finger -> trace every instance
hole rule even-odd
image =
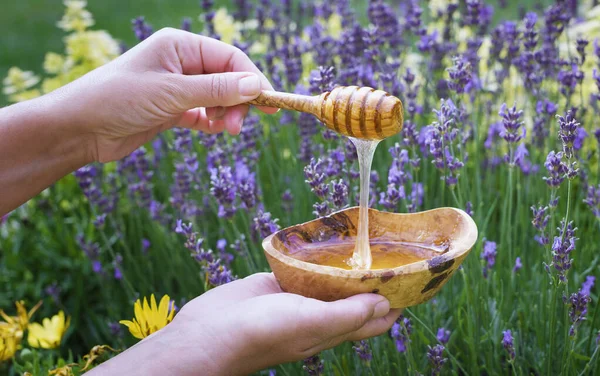
[[[244,72],[235,72],[231,73],[221,73],[191,76],[177,75],[171,75],[176,103],[185,110],[197,107],[228,107],[245,103],[257,97],[261,93],[260,79],[256,74]]]
[[[190,75],[194,75],[210,73],[233,72],[251,72],[257,74],[260,78],[262,90],[275,90],[266,77],[250,59],[249,57],[236,47],[215,39],[195,34],[179,32],[184,45],[178,46],[178,53],[181,58],[182,70],[183,74]]]
[[[375,318],[367,322],[363,327],[347,336],[346,340],[357,341],[373,337],[378,336],[388,331],[401,314],[403,310],[401,309],[392,309],[384,316],[379,318]]]
[[[220,106],[218,107],[209,107],[205,109],[208,120],[222,120],[227,110],[225,107]]]
[[[225,129],[225,122],[222,120],[211,120],[213,121],[209,121],[209,125],[207,130],[204,132],[210,134],[215,134],[222,133]]]
[[[379,318],[384,316],[389,312],[390,308],[389,302],[385,297],[375,294],[360,294],[348,298],[332,302],[323,302],[309,298],[309,303],[302,304],[298,325],[303,326],[305,331],[316,338],[320,337],[322,342],[326,342],[328,339],[351,333],[360,329],[372,318]]]
[[[249,111],[249,105],[239,105],[228,108],[224,116],[224,120],[226,125],[226,131],[232,135],[238,135],[241,131],[243,124],[244,119]]]
[[[195,108],[185,112],[176,123],[179,127],[202,131],[204,132],[208,129],[210,121],[206,115],[204,108]]]
[[[176,49],[181,61],[183,75],[196,75],[210,73],[233,72],[251,72],[257,74],[260,80],[260,86],[262,90],[275,90],[266,77],[250,59],[249,57],[238,48],[218,40],[195,34],[176,31],[180,37],[182,42]],[[270,114],[277,112],[277,108],[258,106],[257,108],[263,112]]]

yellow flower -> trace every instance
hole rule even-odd
[[[434,16],[441,13],[445,12],[450,4],[456,4],[459,2],[455,0],[431,0],[428,5],[430,11]]]
[[[64,2],[66,9],[62,19],[57,23],[58,27],[66,31],[83,31],[94,24],[93,18],[90,12],[85,9],[87,2],[83,0],[65,0]]]
[[[59,313],[51,318],[44,318],[41,325],[38,323],[33,323],[28,326],[28,342],[31,347],[50,349],[55,348],[59,346],[64,335],[70,324],[70,317],[65,318],[65,313],[61,310]]]
[[[48,52],[45,57],[44,64],[43,64],[45,72],[52,74],[56,74],[62,71],[65,65],[65,60],[63,56],[59,54],[52,52]]]
[[[335,39],[339,38],[342,32],[342,18],[340,14],[334,12],[329,18],[327,21],[327,26],[328,34]]]
[[[17,67],[11,67],[8,72],[7,77],[3,81],[4,86],[3,93],[7,95],[13,95],[24,91],[36,85],[40,80],[40,78],[30,71],[24,71]]]
[[[64,83],[62,79],[58,78],[46,78],[42,83],[41,88],[42,86],[42,90],[45,94],[51,92],[59,88],[64,85]]]
[[[116,41],[106,31],[85,31],[87,32],[75,33],[70,35],[65,38],[66,47],[66,51],[70,58],[80,64],[90,64],[85,68],[92,70],[102,65],[107,63],[117,57],[119,53],[119,47]]]
[[[14,356],[19,345],[20,341],[19,339],[13,336],[8,335],[0,330],[0,362],[6,361],[10,359]]]
[[[233,17],[229,15],[226,8],[220,7],[216,12],[213,20],[215,31],[220,37],[223,42],[230,44],[235,40],[239,41],[241,38],[240,30],[241,28],[241,23],[235,22]]]
[[[129,330],[132,335],[137,338],[142,339],[161,329],[173,320],[174,314],[174,303],[170,305],[170,299],[168,295],[163,296],[157,308],[157,306],[154,294],[152,294],[150,300],[150,306],[145,296],[144,298],[143,305],[138,298],[134,305],[134,312],[135,316],[132,321],[126,320],[121,320],[120,323],[128,327]]]
[[[17,316],[9,316],[2,310],[0,310],[0,315],[5,321],[6,323],[0,322],[0,334],[4,325],[5,330],[7,326],[18,327],[22,331],[28,328],[29,321],[33,315],[41,305],[43,301],[39,301],[28,313],[23,301],[16,301],[15,304],[17,311]]]

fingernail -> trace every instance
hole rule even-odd
[[[385,316],[390,310],[390,305],[388,300],[384,299],[375,305],[374,309],[373,318],[379,318]]]
[[[239,92],[241,96],[248,96],[253,97],[259,95],[261,90],[261,86],[259,78],[255,75],[251,75],[240,79],[239,84]]]

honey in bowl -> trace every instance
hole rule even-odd
[[[477,228],[472,218],[462,210],[451,208],[440,208],[417,213],[400,214],[368,209],[370,249],[373,253],[372,264],[369,269],[352,268],[346,261],[353,255],[359,226],[359,207],[351,207],[314,220],[282,229],[264,239],[263,246],[267,260],[283,291],[325,301],[337,300],[362,293],[377,293],[386,297],[393,308],[404,308],[419,304],[431,299],[454,274],[473,246],[477,238]]]
[[[381,239],[376,238],[370,240],[370,248],[372,260],[370,270],[385,269],[390,269],[420,261],[427,260],[445,253],[448,248],[431,244],[426,244],[406,242],[395,242],[385,238]],[[335,267],[348,270],[352,269],[349,260],[352,256],[355,248],[356,237],[349,237],[344,239],[334,239],[323,242],[305,243],[288,248],[286,254],[298,260],[318,265]]]

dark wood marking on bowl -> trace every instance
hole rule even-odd
[[[428,267],[429,271],[433,274],[436,274],[441,273],[452,267],[456,260],[452,259],[444,261],[446,257],[442,256],[436,256],[429,260],[428,261]]]
[[[380,279],[382,283],[386,283],[392,279],[395,275],[395,274],[392,270],[384,272],[381,276]]]
[[[364,274],[361,278],[361,282],[363,282],[369,279],[373,279],[374,277],[375,276],[371,273],[368,273]]]
[[[320,219],[320,220],[324,226],[328,227],[328,228],[334,233],[329,236],[338,234],[347,236],[349,232],[348,224],[344,222],[346,221],[341,221],[336,218],[332,217],[324,217]]]
[[[354,223],[346,213],[336,213],[330,218],[333,218],[338,222],[342,224],[346,230],[346,235],[356,235],[357,231],[356,232],[356,227]]]
[[[435,277],[428,282],[421,292],[423,294],[438,287],[449,275],[449,273],[447,272]]]
[[[373,288],[372,293],[377,294],[379,291],[379,289],[374,289]]]
[[[281,231],[278,235],[279,240],[282,240],[281,236],[285,237],[285,241],[281,241],[285,244],[290,244],[289,239],[294,235],[296,235],[300,237],[303,242],[308,243],[312,243],[313,241],[313,236],[311,236],[308,232],[304,230],[299,227],[294,227],[286,230]]]

